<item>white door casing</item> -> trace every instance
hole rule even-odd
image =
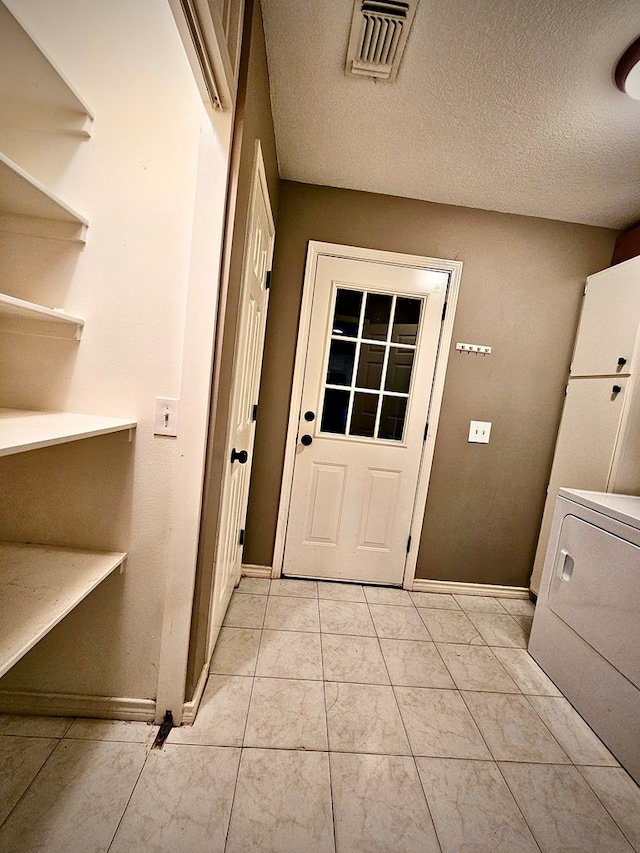
[[[267,274],[271,267],[275,231],[260,144],[257,140],[244,251],[238,325],[235,344],[230,409],[225,452],[226,465],[223,477],[220,516],[215,553],[214,581],[211,594],[207,656],[209,661],[234,587],[240,579],[242,552],[241,532],[245,525],[255,432],[255,408],[258,398],[268,303],[268,287]]]
[[[443,385],[462,263],[311,242],[309,247],[274,559],[274,573],[411,586],[413,578]],[[347,303],[359,318],[345,325],[337,321]],[[337,421],[331,418],[332,407],[339,413]],[[414,544],[407,555],[409,534]],[[416,339],[416,311],[420,317]]]

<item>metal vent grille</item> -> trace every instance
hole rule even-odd
[[[345,73],[351,75],[373,77],[391,82],[395,79],[418,2],[418,0],[356,0],[353,13]]]

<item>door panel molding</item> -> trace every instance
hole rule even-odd
[[[444,318],[442,323],[429,412],[429,428],[422,452],[416,494],[411,523],[412,546],[406,559],[403,586],[411,590],[414,581],[419,540],[423,521],[447,366],[462,271],[462,262],[314,241],[309,241],[306,263],[292,387],[274,551],[272,577],[280,577],[282,570],[287,522],[289,513],[296,449],[296,439],[298,428],[314,292],[314,285],[319,257],[325,256],[417,268],[437,268],[450,274]]]
[[[394,527],[396,507],[396,499],[400,480],[401,472],[369,468],[369,489],[365,505],[366,509],[362,514],[358,548],[379,551],[390,551],[390,538]]]
[[[337,545],[338,526],[339,518],[341,514],[347,470],[347,466],[316,463],[313,469],[311,486],[308,501],[304,528],[305,532],[305,542],[333,546]]]

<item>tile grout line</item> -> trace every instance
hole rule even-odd
[[[580,770],[579,768],[592,766],[600,769],[621,770],[626,774],[627,772],[622,766],[616,767],[603,767],[599,765],[578,765],[576,768],[580,776],[597,799],[601,804],[614,823],[618,828],[631,847],[635,851],[640,850],[640,848],[637,848],[620,825],[614,816],[600,797],[589,781]]]
[[[536,714],[549,733],[569,760],[571,766],[575,767],[576,769],[580,766],[611,767],[622,766],[618,763],[617,765],[591,764],[581,764],[573,760],[569,753],[559,741],[553,733],[550,727],[534,705],[530,700],[530,695],[523,694],[529,705]],[[570,703],[568,703],[573,711],[577,714],[580,720],[585,723],[601,745],[609,752],[616,761],[615,757],[601,740],[595,731],[589,725]],[[543,696],[540,698],[553,699],[563,699],[568,702],[565,696]]]
[[[28,792],[53,755],[58,749],[64,738],[63,734],[60,738],[51,738],[58,741],[31,779],[14,805],[4,819],[0,824],[0,832],[7,823],[11,816]]]
[[[145,758],[139,771],[121,815],[118,821],[109,843],[106,848],[105,853],[109,853],[112,847],[125,815],[141,778],[150,756],[151,752],[151,748],[147,748]],[[145,742],[145,748],[147,745]]]
[[[508,780],[502,771],[500,764],[495,758],[494,763],[509,792],[510,795],[517,808],[535,843],[538,847],[538,849],[544,853],[543,849],[536,836],[532,827],[526,817],[516,797],[509,784]],[[515,763],[533,763],[531,762],[512,762]]]
[[[569,765],[563,765],[568,766],[575,767],[575,763],[571,757],[554,735],[549,726],[539,713],[533,704],[529,701],[529,697],[523,693],[528,705],[536,715],[553,740],[558,746],[569,762]],[[559,697],[549,697],[552,698],[561,698]]]
[[[441,852],[443,848],[430,805],[425,791],[417,764],[416,756],[412,746],[396,693],[396,686],[390,673],[386,658],[384,654],[379,635],[377,638],[380,651],[387,674],[401,722],[410,751],[410,756],[424,799],[438,845]],[[425,624],[425,629],[430,638],[430,635]],[[419,612],[418,617],[421,618]],[[414,606],[417,612],[417,607]]]
[[[493,647],[487,644],[486,648],[487,647],[491,652],[493,658],[501,669],[505,673],[507,677],[514,685],[517,689],[518,693],[510,695],[525,695],[519,685],[511,675],[495,653]]]
[[[333,839],[333,850],[337,851],[337,837],[336,816],[334,800],[333,778],[331,756],[332,753],[330,745],[326,689],[327,682],[325,678],[323,634],[319,594],[318,596],[317,602],[318,606],[319,634],[320,642],[320,655],[322,683],[322,698],[323,702],[327,752],[327,761],[329,777],[329,793],[331,808],[331,816]],[[319,589],[316,582],[316,588],[319,593]]]
[[[318,631],[295,631],[298,633],[303,633],[318,634],[320,647],[320,653],[321,675],[320,681],[322,692],[322,701],[324,712],[325,729],[327,750],[297,750],[293,749],[285,750],[296,753],[303,752],[309,753],[312,752],[318,752],[318,754],[327,756],[327,764],[329,788],[328,792],[330,801],[333,845],[333,850],[336,851],[336,839],[335,812],[333,800],[333,795],[329,741],[328,723],[327,714],[324,669],[324,660],[322,642],[322,624],[320,612],[320,598],[318,594],[313,597],[291,596],[302,601],[315,600],[318,620]],[[282,751],[282,749],[272,747],[277,751]],[[285,630],[287,629],[278,628],[273,630]],[[317,581],[316,584],[316,593],[318,592]],[[318,681],[314,679],[308,679],[312,681]],[[306,680],[304,679],[293,679],[296,680]],[[271,591],[268,596],[271,597]]]
[[[462,691],[460,689],[459,693],[465,706],[479,733],[488,751],[492,761],[503,779],[512,798],[526,825],[529,830],[534,842],[538,847],[542,851],[537,839],[518,802],[506,778],[503,773],[499,763],[492,751],[474,717],[466,701]],[[514,763],[527,763],[538,764],[543,762],[511,762]],[[519,695],[517,694],[500,694],[503,695]]]
[[[266,597],[266,602],[262,618],[262,626],[260,629],[260,637],[256,653],[251,685],[246,717],[239,749],[239,757],[237,770],[230,803],[228,820],[224,840],[224,850],[226,850],[228,844],[230,828],[232,823],[234,805],[235,805],[240,774],[245,747],[244,745],[255,684],[258,660],[264,634],[264,626],[268,604],[271,594],[270,587]]]

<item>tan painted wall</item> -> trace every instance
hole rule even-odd
[[[260,140],[274,218],[277,212],[279,181],[269,90],[264,35],[260,5],[249,0],[246,5],[238,98],[235,121],[229,195],[235,198],[229,221],[229,240],[225,248],[226,280],[223,284],[227,289],[224,310],[224,328],[217,381],[217,398],[212,412],[211,427],[212,439],[209,444],[198,565],[190,646],[187,697],[191,697],[204,662],[206,650],[207,622],[213,571],[223,468],[227,461],[223,456],[226,444],[226,432],[230,398],[234,348],[237,325],[246,223],[250,199],[252,173],[256,139]]]
[[[307,241],[311,239],[464,261],[464,268],[416,576],[423,578],[528,586],[585,277],[609,265],[616,233],[605,229],[283,181],[281,185],[273,281],[244,562],[271,566],[305,256]],[[470,419],[493,422],[490,445],[468,444],[467,438]],[[471,356],[453,351],[457,341],[492,345],[491,357]]]

